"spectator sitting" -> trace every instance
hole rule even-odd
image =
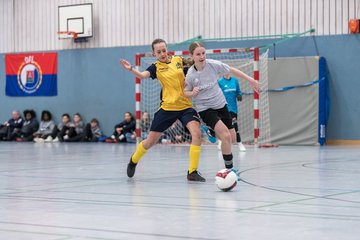
[[[143,111],[141,122],[141,136],[142,140],[146,139],[150,130],[151,122],[149,113],[145,111],[144,113]]]
[[[84,135],[84,129],[85,125],[80,114],[79,113],[75,113],[73,117],[73,123],[70,124],[69,126],[70,126],[68,134],[65,135],[63,139],[64,139],[65,142],[78,142],[82,140]]]
[[[66,113],[62,115],[62,120],[54,130],[52,136],[54,138],[53,142],[57,142],[59,141],[63,142],[65,136],[68,136],[69,132],[71,124],[72,125],[69,114]],[[68,138],[70,137],[66,137]]]
[[[163,134],[160,140],[162,144],[163,143],[182,143],[187,141],[188,140],[186,135],[189,134],[189,133],[186,127],[185,129],[182,124],[179,120],[178,120],[174,122],[174,124],[169,127]]]
[[[22,119],[19,111],[13,111],[12,114],[12,118],[0,125],[0,140],[6,140],[4,141],[10,140],[11,136],[15,133],[20,132],[24,122],[23,119]]]
[[[33,134],[34,138],[34,141],[39,143],[40,142],[52,142],[53,139],[52,134],[56,126],[53,120],[52,119],[52,115],[49,111],[45,110],[44,110],[41,115],[41,120],[39,129]]]
[[[98,119],[94,118],[85,126],[83,137],[83,141],[88,142],[98,142],[100,137],[104,136],[103,135],[99,125]]]
[[[33,139],[33,134],[38,130],[39,126],[39,124],[36,118],[36,114],[34,110],[25,110],[24,113],[25,120],[22,127],[19,132],[13,133],[10,137],[10,139],[16,139],[17,142],[32,141]]]
[[[108,138],[106,142],[127,142],[126,135],[127,134],[132,134],[135,130],[135,120],[133,116],[130,112],[126,112],[124,115],[124,120],[120,123],[116,125],[115,126],[115,130],[113,134],[109,140]]]

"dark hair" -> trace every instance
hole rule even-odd
[[[79,119],[82,119],[82,115],[81,117],[80,113],[75,113],[74,116],[77,116],[81,118]]]
[[[70,115],[68,113],[64,113],[62,116],[62,118],[64,117],[68,117],[66,118],[70,119]]]
[[[153,40],[153,41],[151,45],[152,47],[152,51],[154,51],[154,46],[159,43],[165,43],[166,47],[167,45],[167,44],[165,40],[161,39],[157,39]]]
[[[35,118],[36,116],[36,115],[35,111],[31,109],[27,109],[26,111],[25,109],[23,113],[25,118],[26,118],[26,115],[29,114],[31,115],[31,118]]]
[[[98,124],[96,125],[99,125],[99,121],[95,118],[93,118],[93,120],[92,118],[90,122],[93,123],[94,122]]]
[[[127,114],[129,114],[131,118],[131,121],[134,121],[135,119],[132,113],[130,112],[125,112],[124,115]]]
[[[47,120],[51,120],[52,119],[52,115],[49,111],[45,110],[43,112],[42,110],[41,116],[41,120],[44,121],[45,114],[46,116],[47,114],[49,119]]]
[[[190,44],[189,49],[190,54],[193,54],[196,48],[200,47],[204,47],[204,45],[200,42],[194,42]]]

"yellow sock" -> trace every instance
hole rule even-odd
[[[132,162],[134,163],[138,163],[143,156],[147,151],[144,147],[143,148],[142,141],[138,146],[135,152],[132,156]]]
[[[200,156],[201,146],[192,145],[191,143],[189,153],[190,160],[188,172],[191,173],[196,170],[197,170],[199,163]]]

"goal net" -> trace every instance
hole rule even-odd
[[[248,81],[242,79],[238,79],[242,94],[242,101],[238,103],[238,124],[242,142],[247,144],[260,143],[270,143],[270,126],[268,88],[268,75],[267,68],[268,50],[261,52],[258,47],[253,49],[220,49],[206,50],[207,58],[218,60],[242,71],[248,75],[253,77],[260,82],[260,90],[259,94],[254,93]],[[160,103],[161,85],[157,80],[147,79],[137,79],[136,95],[137,105],[137,136],[141,137],[141,112],[148,112],[152,120],[155,113],[159,109]],[[177,122],[172,126],[163,134],[162,141],[175,143],[182,142],[191,142],[191,136],[180,122]],[[143,71],[157,60],[149,54],[136,54],[136,63],[139,70]],[[186,59],[189,55],[188,51],[178,51],[174,52],[169,52],[169,55],[175,55],[182,56]]]

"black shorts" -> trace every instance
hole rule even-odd
[[[217,122],[220,120],[225,124],[228,129],[233,129],[232,118],[228,110],[228,108],[226,104],[223,108],[219,109],[209,109],[199,112],[199,114],[205,124],[212,129],[214,129]]]
[[[229,111],[230,115],[233,119],[236,118],[237,119],[238,118],[238,114],[231,111],[230,112]]]
[[[180,120],[184,127],[190,122],[194,120],[200,123],[199,118],[197,113],[193,108],[189,108],[179,111],[169,111],[161,109],[160,109],[155,113],[154,118],[151,125],[150,130],[151,131],[159,132],[163,132],[167,129],[178,119]]]

